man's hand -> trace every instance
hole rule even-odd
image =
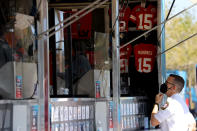
[[[156,95],[155,99],[155,103],[156,103],[160,104],[163,98],[163,94],[160,93]]]
[[[187,131],[196,131],[196,123],[191,124],[193,125],[189,125],[189,130]]]
[[[152,126],[156,126],[160,124],[160,122],[153,116],[159,111],[158,108],[159,110],[158,104],[160,104],[162,100],[163,96],[164,95],[160,93],[156,95],[155,99],[155,103],[158,103],[154,105],[151,115],[151,121],[150,119]]]
[[[192,114],[190,112],[188,116],[187,114],[188,118],[188,120],[187,121],[189,122],[188,129],[189,127],[188,131],[196,131],[196,121]]]

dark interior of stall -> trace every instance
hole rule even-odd
[[[96,9],[90,13],[89,13],[71,25],[64,29],[64,40],[57,41],[55,36],[51,37],[49,41],[50,45],[50,85],[52,86],[51,91],[51,97],[91,97],[98,98],[103,96],[97,92],[102,84],[102,80],[94,80],[95,74],[98,74],[98,77],[106,75],[105,70],[109,70],[109,78],[104,76],[106,83],[110,85],[110,91],[109,96],[112,97],[112,76],[112,37],[114,37],[114,27],[111,23],[111,3],[108,3],[105,7]],[[157,52],[157,48],[160,44],[157,30],[154,30],[120,49],[120,88],[121,92],[120,96],[123,97],[144,96],[148,98],[149,105],[153,105],[155,96],[158,92],[158,77]],[[135,38],[157,25],[157,1],[146,1],[145,3],[140,1],[126,1],[122,0],[119,5],[119,19],[115,19],[120,25],[120,46],[124,45]],[[63,13],[63,19],[68,18],[79,10],[78,8],[73,9],[71,7],[64,9],[60,9]],[[55,12],[54,8],[49,8],[49,27],[55,26]],[[153,106],[150,106],[148,113],[150,113]],[[81,88],[83,93],[78,92],[79,88]],[[96,89],[91,89],[87,86],[92,86]],[[51,1],[51,3],[56,3],[56,1]],[[58,44],[62,42],[62,47]],[[59,59],[61,54],[61,60]]]
[[[0,99],[31,99],[36,96],[37,82],[38,84],[37,77],[37,40],[33,37],[37,35],[37,15],[36,0],[32,0],[27,2],[27,4],[25,0],[16,1],[18,0],[2,0],[0,3]],[[30,70],[31,68],[31,75],[29,74]]]

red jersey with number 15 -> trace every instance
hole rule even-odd
[[[137,27],[136,26],[137,30],[148,30],[150,29],[156,24],[157,20],[157,10],[155,6],[151,5],[150,5],[146,8],[140,6],[142,5],[138,5],[134,7],[131,12],[130,16],[130,20],[135,23]]]
[[[142,44],[135,45],[134,48],[135,65],[137,71],[143,73],[149,73],[153,70],[156,57],[157,49],[155,45],[151,44],[146,44],[140,43]]]

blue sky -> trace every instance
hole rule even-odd
[[[171,15],[173,15],[177,13],[190,6],[193,4],[190,0],[176,0],[174,6],[172,10]],[[197,5],[192,8],[187,11],[192,14],[193,17],[195,17],[195,21],[197,21]],[[170,7],[167,8],[170,8],[171,3],[172,5],[173,0],[165,0],[166,4]]]

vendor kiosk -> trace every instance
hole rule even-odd
[[[164,31],[159,27],[155,30],[151,29],[160,24],[163,19],[164,3],[160,0],[128,0],[122,1],[114,0],[110,1],[106,0],[95,0],[77,1],[68,0],[67,2],[59,0],[41,0],[23,1],[9,0],[1,5],[3,10],[9,12],[6,16],[0,15],[4,21],[1,24],[12,22],[16,20],[15,24],[7,25],[9,32],[7,36],[7,41],[12,50],[13,59],[4,65],[0,70],[2,76],[0,78],[0,94],[2,98],[0,101],[0,129],[4,130],[25,131],[95,131],[93,130],[101,131],[138,130],[151,129],[149,121],[155,95],[159,89],[159,85],[162,81],[165,61],[163,55],[156,55],[164,49]]]
[[[163,1],[157,0],[150,0],[146,1],[140,0],[130,1],[107,1],[89,1],[77,2],[69,1],[67,2],[54,0],[49,2],[49,26],[52,27],[56,25],[56,35],[51,37],[49,41],[50,49],[50,84],[51,88],[50,93],[51,130],[85,130],[89,131],[96,130],[101,130],[105,131],[112,130],[137,130],[152,129],[149,121],[155,95],[158,93],[159,85],[164,77],[162,72],[165,72],[163,55],[156,55],[164,49],[164,31],[160,26],[155,30],[151,29],[159,24],[164,20],[163,11],[164,5]],[[102,2],[103,4],[97,8],[97,5]],[[86,7],[93,8],[90,12]],[[65,19],[64,23],[58,24]],[[63,27],[65,30],[58,30]],[[83,61],[79,60],[80,57]]]

